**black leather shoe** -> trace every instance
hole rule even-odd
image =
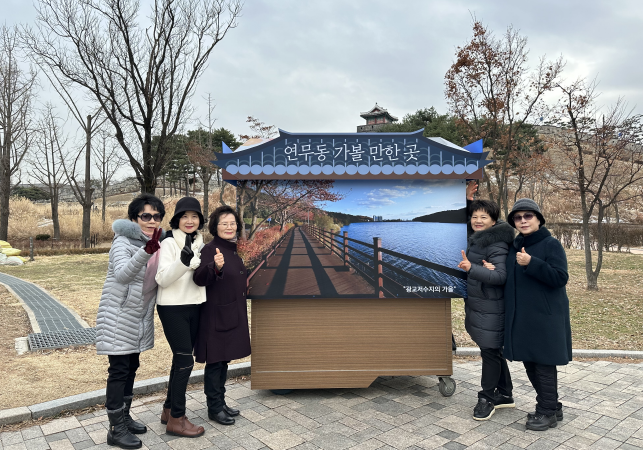
[[[479,398],[477,404],[474,408],[473,419],[480,421],[487,420],[493,415],[495,411],[494,404],[490,402],[484,398]]]
[[[494,394],[494,398],[493,402],[496,409],[507,408],[511,408],[515,407],[515,402],[512,396],[506,396],[496,391]]]
[[[224,405],[223,409],[228,415],[232,417],[237,416],[240,414],[240,411],[237,409],[232,408],[226,405]]]
[[[235,423],[235,419],[231,417],[223,410],[217,413],[212,413],[208,410],[208,415],[209,419],[223,425],[232,425]]]
[[[143,424],[139,422],[133,420],[130,414],[130,410],[133,398],[133,395],[128,397],[124,397],[124,405],[123,412],[124,422],[130,432],[134,434],[141,434],[146,433],[147,427]]]
[[[138,449],[142,447],[142,441],[128,430],[128,429],[124,422],[123,413],[123,408],[112,411],[107,409],[107,414],[110,425],[107,435],[107,444],[110,446],[116,446],[122,449]]]
[[[561,421],[563,420],[563,416],[562,405],[561,405],[557,407],[555,414],[557,421]],[[534,412],[532,413],[528,413],[528,419],[532,418],[538,413]]]
[[[537,431],[544,431],[557,426],[557,419],[555,414],[550,416],[546,416],[543,414],[536,413],[536,414],[529,418],[529,416],[526,424],[526,428],[530,430]]]

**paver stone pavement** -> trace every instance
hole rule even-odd
[[[163,398],[159,395],[134,401],[131,415],[148,425],[148,432],[140,436],[145,450],[193,450],[210,449],[233,450],[340,450],[497,449],[559,450],[574,449],[643,449],[643,364],[621,364],[604,361],[575,361],[559,369],[559,393],[564,406],[564,420],[548,431],[537,432],[525,430],[526,415],[534,409],[535,395],[521,363],[510,363],[516,407],[497,410],[488,421],[474,421],[471,413],[476,402],[481,368],[480,361],[454,362],[454,378],[457,383],[456,393],[450,398],[439,395],[436,377],[380,377],[367,389],[299,390],[286,395],[276,395],[269,391],[252,391],[250,381],[230,382],[227,387],[227,404],[242,410],[234,426],[223,426],[208,420],[204,394],[199,391],[190,391],[187,414],[193,423],[204,426],[206,434],[198,439],[177,438],[166,434],[160,419]],[[43,425],[0,434],[0,450],[106,450],[107,417],[103,409],[94,413],[58,419]]]

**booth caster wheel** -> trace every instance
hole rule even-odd
[[[439,377],[439,391],[444,397],[449,397],[453,395],[456,389],[456,384],[455,380],[451,377]]]
[[[292,391],[293,393],[293,389],[275,389],[270,391],[276,395],[286,395],[291,393]]]

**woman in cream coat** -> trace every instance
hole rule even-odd
[[[199,230],[205,225],[199,201],[191,197],[184,197],[177,202],[174,215],[170,222],[171,231],[161,245],[161,252],[156,280],[158,284],[157,309],[167,340],[172,350],[173,356],[166,400],[163,407],[161,422],[167,425],[166,434],[187,437],[199,437],[205,432],[203,427],[194,425],[185,417],[186,391],[188,382],[194,362],[192,355],[198,329],[200,304],[205,302],[206,298],[205,288],[197,286],[193,280],[193,272],[200,264],[200,252],[203,245],[203,239]]]

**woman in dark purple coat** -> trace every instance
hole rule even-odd
[[[212,213],[209,219],[209,231],[215,238],[203,248],[201,254],[201,265],[195,271],[193,279],[198,286],[205,286],[207,301],[201,305],[199,330],[194,349],[196,361],[200,363],[206,363],[204,377],[204,390],[207,400],[209,418],[223,425],[231,425],[235,423],[233,416],[237,416],[240,412],[226,405],[224,397],[228,363],[232,360],[243,358],[251,354],[246,301],[247,285],[247,270],[241,258],[237,253],[237,240],[241,227],[241,221],[235,210],[228,206],[221,206]]]

